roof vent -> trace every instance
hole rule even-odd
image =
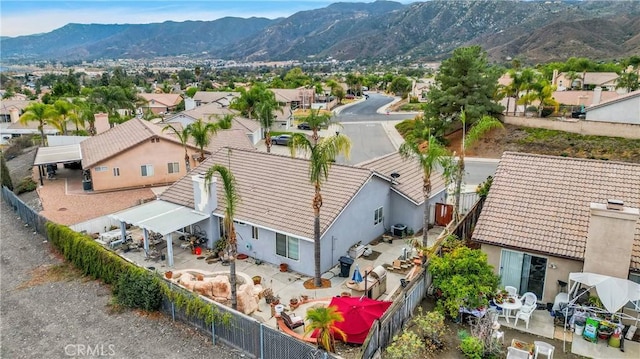
[[[392,178],[391,183],[393,185],[397,183],[396,181],[400,176],[400,174],[394,171],[394,172],[391,173],[390,176]]]
[[[621,200],[612,199],[608,199],[607,201],[606,208],[610,210],[623,210],[624,208],[624,202]]]

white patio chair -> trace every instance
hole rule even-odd
[[[528,329],[530,318],[536,308],[536,307],[535,303],[534,305],[523,305],[518,311],[515,316],[515,321],[514,326],[517,326],[518,320],[521,319],[526,322],[526,328]]]
[[[534,293],[530,292],[527,292],[523,294],[521,298],[520,298],[523,303],[523,306],[537,306],[537,297]]]
[[[539,354],[545,355],[548,359],[552,359],[555,348],[554,346],[545,342],[539,341],[534,341],[535,351],[534,359],[537,359]]]
[[[510,286],[505,286],[505,290],[510,296],[517,297],[518,295],[518,290],[516,287]]]
[[[529,359],[530,352],[516,348],[511,346],[507,348],[508,350],[507,355],[507,359]]]
[[[504,331],[496,330],[494,330],[491,335],[492,339],[496,341],[497,342],[501,341],[504,346],[505,340]]]

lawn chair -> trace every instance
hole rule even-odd
[[[516,347],[511,347],[511,346],[507,348],[508,352],[507,353],[507,359],[529,359],[530,353],[527,351],[515,348]]]
[[[505,290],[509,295],[510,296],[514,297],[518,297],[518,290],[516,287],[510,286],[505,286]]]
[[[545,355],[548,359],[552,359],[555,348],[554,346],[545,342],[541,341],[534,341],[535,351],[534,359],[538,359],[538,355],[540,354]]]
[[[304,320],[302,317],[298,317],[294,315],[290,316],[284,312],[281,312],[280,315],[283,320],[284,324],[290,329],[293,330],[298,327],[303,326],[304,328]]]

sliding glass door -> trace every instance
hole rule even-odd
[[[500,272],[502,286],[513,286],[519,290],[519,294],[523,294],[529,292],[536,294],[537,298],[541,299],[543,294],[547,263],[547,258],[534,256],[526,253],[507,250],[503,249],[501,253]]]

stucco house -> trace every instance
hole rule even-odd
[[[622,123],[638,125],[637,131],[640,133],[640,89],[614,98],[586,108],[586,121],[592,121]]]
[[[640,282],[640,164],[505,152],[500,161],[490,190],[472,236],[472,240],[481,244],[481,250],[487,254],[489,262],[500,276],[502,286],[511,285],[519,289],[519,293],[533,292],[542,303],[552,303],[559,290],[558,281],[567,282],[570,272],[591,272]]]
[[[182,100],[182,96],[178,94],[152,93],[142,93],[138,95],[147,102],[140,108],[145,111],[150,111],[155,114],[164,114],[175,111],[175,110]]]
[[[233,100],[241,95],[240,92],[231,92],[209,91],[197,91],[193,97],[196,106],[200,106],[209,104],[213,103],[217,103],[221,107],[229,107],[229,106]]]
[[[164,123],[173,124],[179,123],[183,128],[200,119],[204,121],[216,122],[224,116],[229,114],[234,116],[231,129],[244,131],[251,144],[256,145],[262,138],[261,124],[258,121],[245,118],[240,116],[239,112],[228,108],[223,108],[212,102],[211,104],[203,105],[190,110],[183,111],[166,119]]]
[[[300,88],[296,89],[280,89],[274,88],[270,90],[275,94],[275,98],[277,102],[285,105],[284,107],[294,110],[299,108],[306,109],[311,108],[311,106],[315,101],[315,90],[313,89]]]
[[[313,229],[314,217],[311,204],[314,196],[314,186],[308,180],[308,160],[234,148],[222,148],[160,195],[159,200],[111,215],[124,223],[146,223],[145,228],[163,234],[169,243],[173,241],[174,231],[190,225],[196,225],[207,233],[209,248],[220,238],[221,226],[225,208],[225,200],[221,179],[217,178],[209,189],[205,189],[202,175],[214,164],[222,164],[231,170],[237,182],[236,188],[240,199],[234,220],[238,241],[238,251],[273,264],[286,263],[291,270],[307,275],[314,275]],[[394,224],[414,217],[413,211],[420,210],[412,201],[393,187],[392,178],[368,168],[335,164],[330,168],[328,180],[322,184],[323,205],[320,212],[321,242],[321,268],[323,272],[329,270],[356,243],[366,244],[381,236]],[[171,213],[184,213],[182,222],[167,226],[165,221],[157,227],[149,226],[151,220],[141,219],[137,213],[144,212],[149,217],[154,219],[166,212],[169,207]],[[434,194],[443,194],[444,185],[434,186]],[[413,176],[406,173],[406,185]],[[434,183],[439,183],[439,175],[434,175]],[[169,265],[172,265],[172,256],[169,252]],[[154,213],[154,205],[161,213]],[[433,195],[434,201],[442,197]]]
[[[575,78],[572,78],[568,72],[558,72],[558,70],[554,70],[552,77],[552,85],[557,86],[558,90],[574,89],[579,90],[588,90],[596,87],[600,87],[609,91],[616,91],[616,83],[619,76],[616,72],[575,72],[574,74]]]
[[[141,119],[134,118],[86,140],[81,143],[82,165],[86,175],[91,181],[93,190],[100,191],[171,184],[186,174],[184,155],[184,149],[177,137],[162,131],[162,127]],[[198,152],[198,148],[192,144],[188,144],[187,149],[193,168],[196,164],[194,157]]]

